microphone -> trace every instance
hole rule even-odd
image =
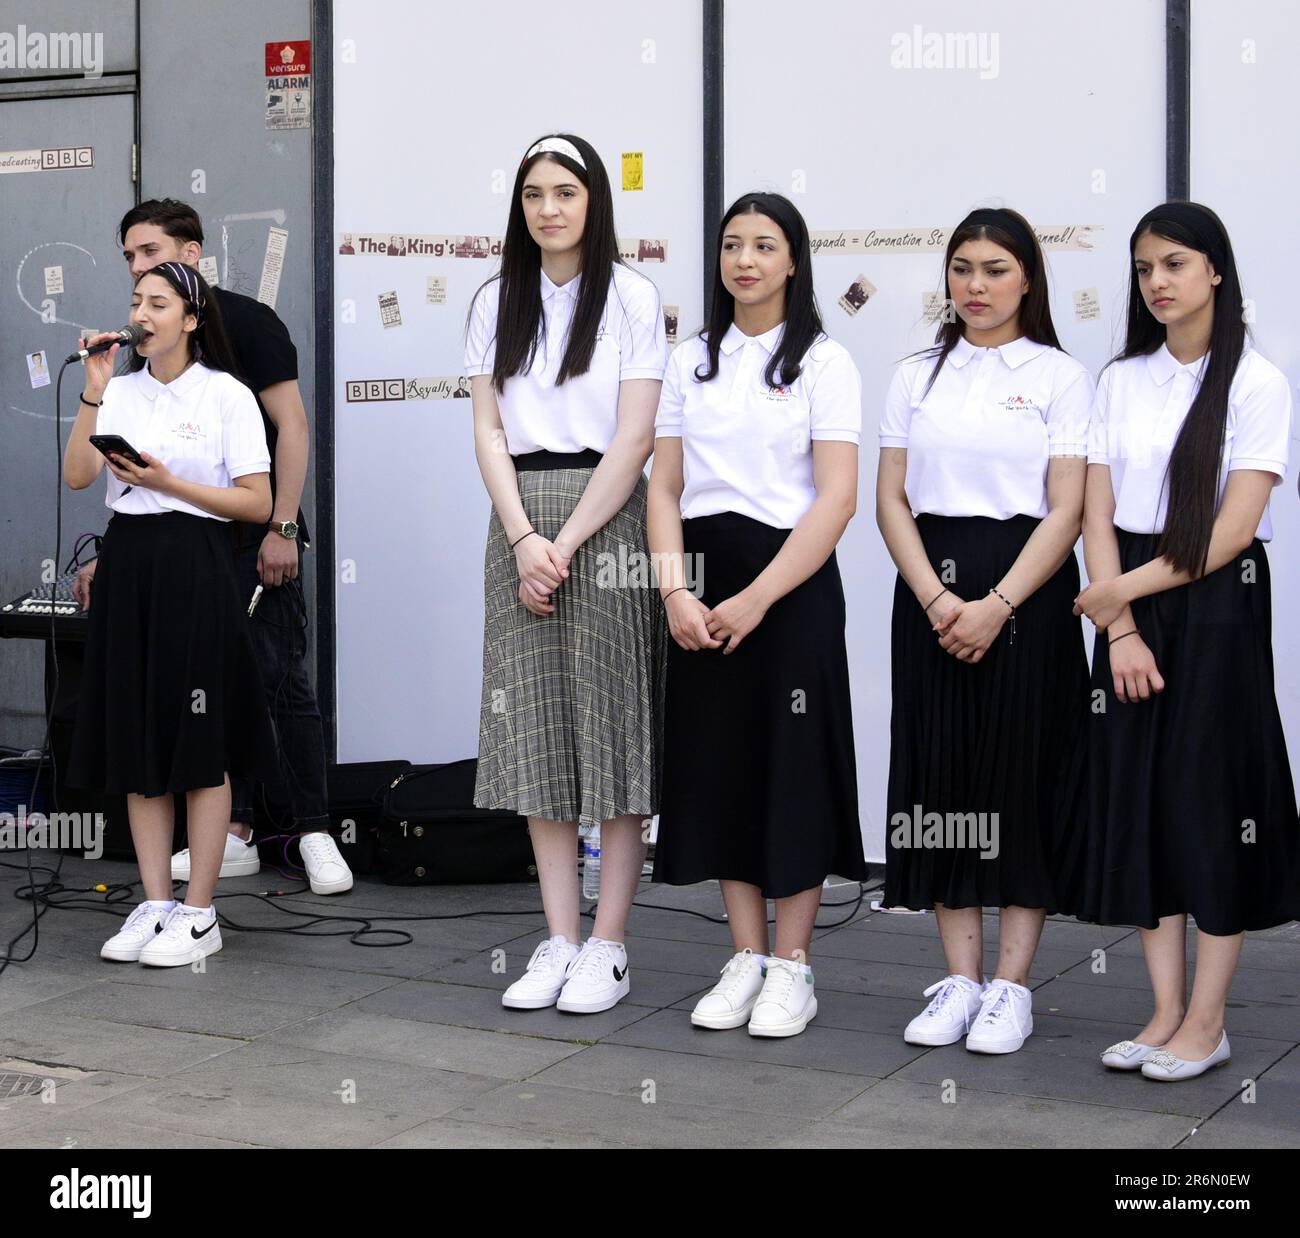
[[[137,324],[129,324],[116,332],[108,339],[89,347],[83,348],[69,355],[64,364],[71,364],[83,361],[89,356],[109,350],[115,343],[128,347],[136,346],[144,339],[146,332]]]

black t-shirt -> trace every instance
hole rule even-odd
[[[260,393],[270,386],[298,378],[297,352],[285,325],[272,308],[248,296],[219,288],[213,288],[226,331],[241,371],[240,376],[253,391],[261,414],[272,463],[270,477],[273,500],[275,493],[275,457],[278,432],[261,401]],[[252,536],[258,544],[267,531],[267,525],[242,525],[242,545]],[[309,540],[301,508],[296,518],[303,541]]]

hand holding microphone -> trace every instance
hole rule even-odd
[[[143,340],[146,333],[138,325],[131,324],[117,331],[100,333],[83,342],[82,348],[68,357],[65,363],[83,362],[86,374],[85,395],[87,399],[98,401],[113,374],[116,355],[121,346],[135,346]]]

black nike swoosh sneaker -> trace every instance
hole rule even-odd
[[[210,932],[217,925],[217,920],[215,916],[207,927],[200,932],[193,925],[191,928],[191,935],[194,940],[200,940]]]
[[[622,971],[619,970],[616,964],[613,967],[613,971],[614,979],[620,983],[627,971],[626,965]]]

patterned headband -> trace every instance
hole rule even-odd
[[[199,276],[193,267],[177,262],[169,261],[158,264],[145,273],[155,273],[163,275],[179,294],[191,303],[195,308],[197,322],[195,327],[202,326],[205,315],[205,301]]]
[[[579,165],[585,172],[586,163],[578,148],[570,141],[561,137],[548,137],[540,140],[529,149],[522,160],[524,164],[537,155],[545,153],[556,153],[564,155]]]

